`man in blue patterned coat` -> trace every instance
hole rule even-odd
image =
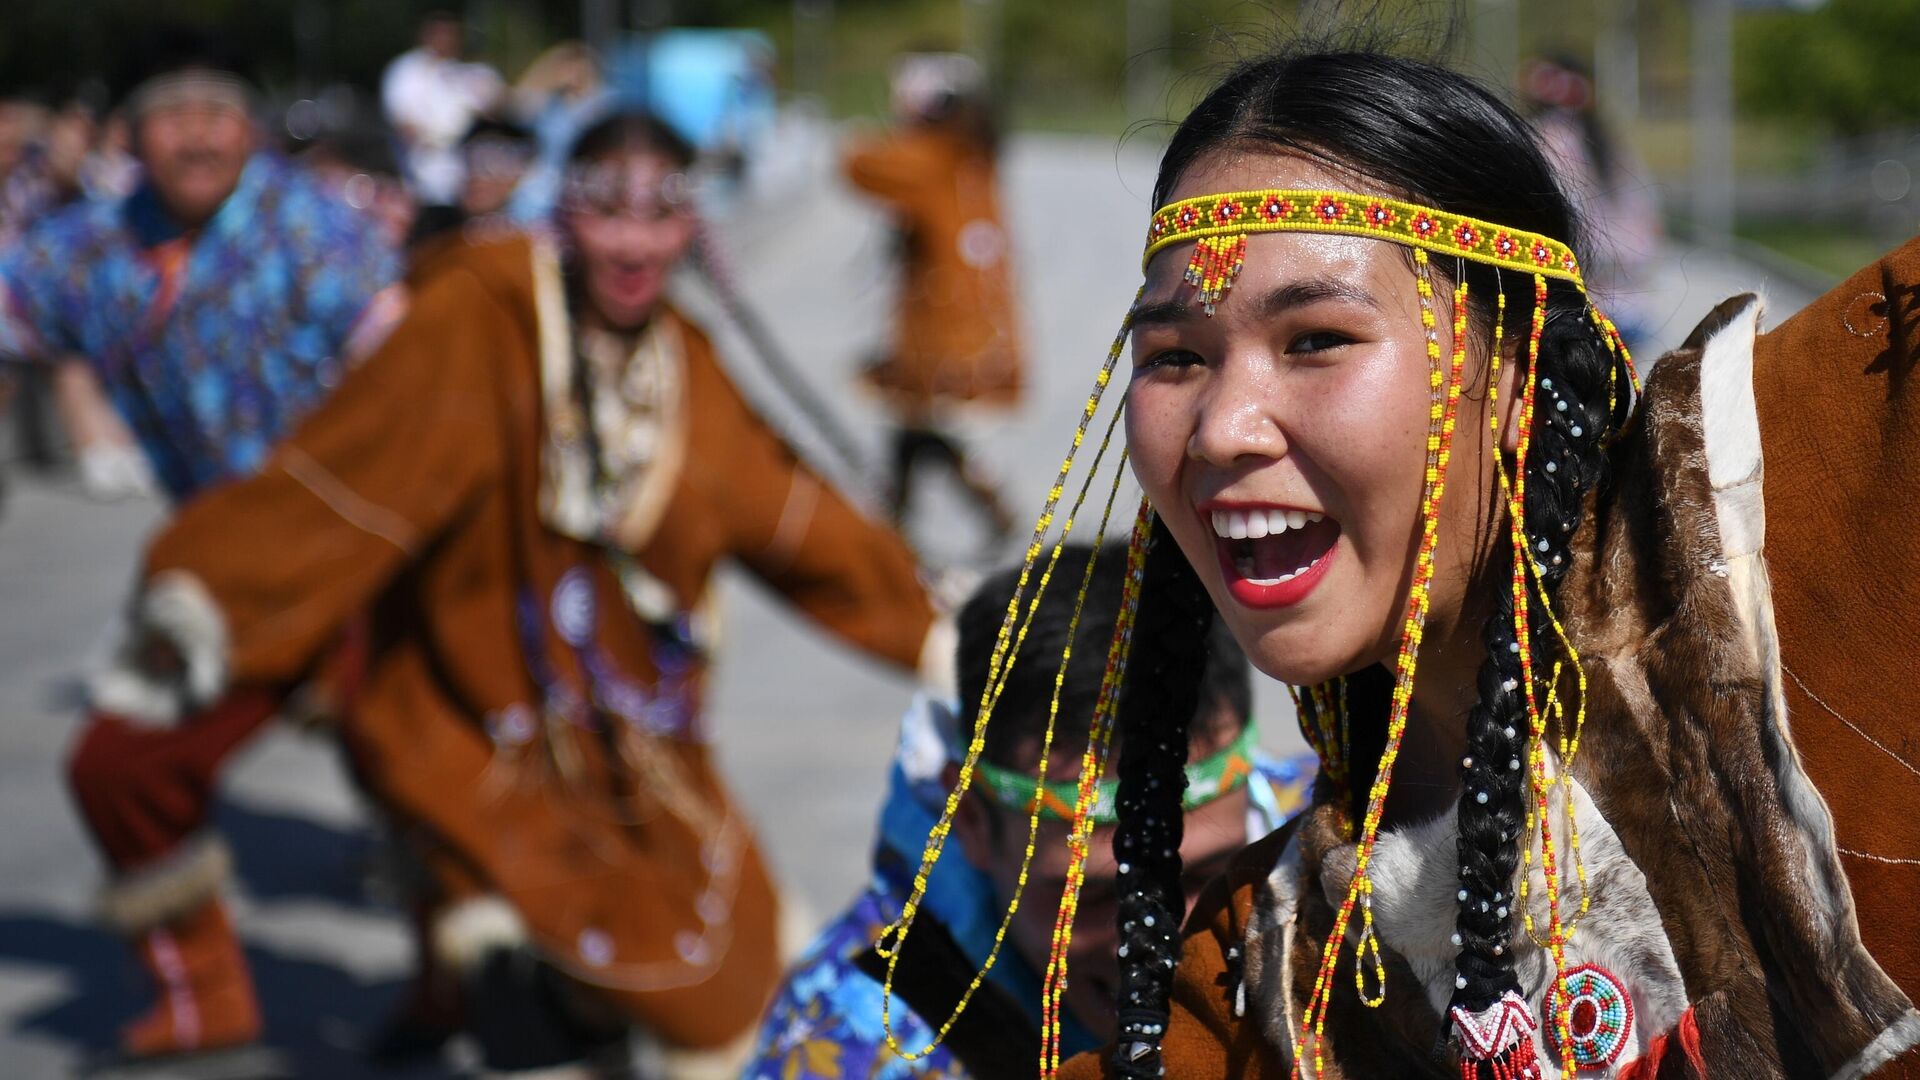
[[[145,179],[123,200],[81,203],[36,224],[0,266],[0,355],[91,368],[167,494],[178,502],[213,484],[249,474],[399,312],[399,261],[373,225],[297,168],[260,147],[248,84],[205,43],[176,34],[155,49],[160,58],[126,102]],[[80,733],[68,771],[76,803],[114,874],[103,908],[131,935],[160,992],[154,1008],[123,1031],[123,1050],[136,1058],[239,1044],[257,1037],[261,1019],[246,965],[217,893],[227,860],[224,847],[204,833],[214,779],[227,756],[282,703],[264,698],[231,699],[187,720],[174,721],[109,683],[95,685],[94,714]]]

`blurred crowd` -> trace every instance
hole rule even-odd
[[[338,84],[308,98],[275,101],[252,85],[247,65],[208,36],[180,26],[163,31],[149,58],[147,81],[159,67],[226,69],[237,81],[226,125],[193,93],[163,110],[139,99],[136,86],[113,87],[92,79],[67,88],[0,87],[0,266],[44,261],[52,236],[79,231],[88,208],[138,206],[142,183],[171,205],[176,184],[210,183],[209,212],[271,173],[313,181],[315,190],[352,212],[344,231],[307,233],[301,210],[286,211],[280,224],[300,234],[293,246],[358,245],[395,282],[407,258],[445,234],[541,229],[558,199],[561,157],[587,122],[621,108],[642,107],[669,117],[719,173],[716,188],[741,177],[751,144],[772,125],[772,77],[767,44],[755,33],[674,29],[600,55],[579,42],[560,42],[542,53],[513,80],[465,54],[472,34],[457,15],[435,11],[421,21],[415,46],[391,60],[374,95]],[[0,306],[0,404],[12,412],[14,444],[3,457],[32,471],[75,467],[86,492],[105,499],[184,489],[156,471],[125,415],[78,343],[48,340],[18,302]]]

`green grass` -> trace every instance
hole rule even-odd
[[[1865,232],[1851,231],[1836,225],[1796,220],[1742,220],[1736,224],[1736,233],[1743,239],[1767,248],[1840,279],[1867,265],[1884,253],[1887,243]]]

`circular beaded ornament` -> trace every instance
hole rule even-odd
[[[1546,995],[1547,1032],[1557,1051],[1561,1049],[1562,1028],[1559,1020],[1563,1006],[1567,1006],[1566,1037],[1571,1044],[1573,1061],[1577,1067],[1595,1069],[1610,1066],[1620,1058],[1631,1036],[1633,1021],[1632,1003],[1621,981],[1609,971],[1596,965],[1586,964],[1568,970],[1563,981],[1557,982]]]

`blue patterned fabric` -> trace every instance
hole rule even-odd
[[[828,925],[797,960],[764,1017],[753,1057],[741,1080],[962,1080],[970,1075],[944,1045],[915,1061],[902,1060],[888,1048],[882,1021],[882,985],[857,967],[854,961],[874,944],[883,928],[899,914],[910,892],[922,846],[944,803],[945,791],[937,779],[950,752],[925,714],[931,705],[923,700],[903,720],[900,750],[891,772],[875,850],[872,882],[850,908]],[[975,966],[985,958],[1002,915],[988,879],[964,859],[957,843],[948,843],[931,877],[922,910],[940,921]],[[1256,759],[1257,774],[1268,782],[1250,784],[1249,840],[1265,835],[1304,805],[1317,764],[1311,754],[1279,760],[1261,753]],[[1039,1031],[1041,977],[1009,949],[1003,951],[988,979],[1029,1008],[1034,1031]],[[916,1051],[931,1041],[932,1028],[897,996],[891,1006],[894,1033],[903,1047]],[[1097,1042],[1065,1012],[1064,1054],[1095,1048]]]
[[[188,238],[169,220],[151,188],[143,186],[121,201],[79,203],[37,224],[0,263],[0,353],[46,360],[77,353],[92,363],[116,409],[128,420],[167,491],[178,500],[211,483],[254,471],[275,441],[326,394],[342,375],[344,346],[372,297],[400,278],[401,262],[370,221],[284,159],[263,152],[250,161],[233,193],[200,232]],[[181,251],[186,246],[171,305],[161,312],[162,262]]]

